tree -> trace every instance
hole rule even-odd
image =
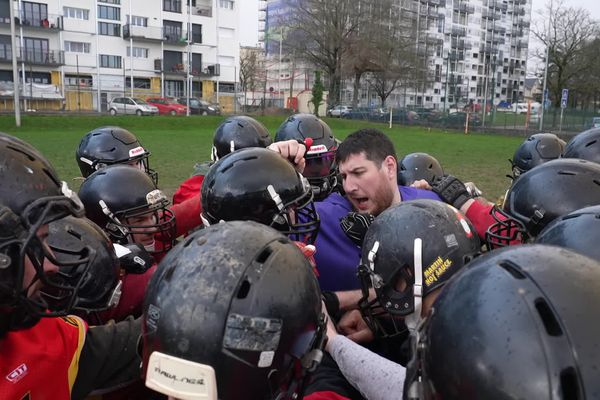
[[[308,104],[313,104],[314,108],[314,114],[318,119],[319,115],[319,108],[323,102],[323,94],[324,88],[321,79],[321,75],[320,71],[315,71],[315,79],[312,90],[312,97]]]
[[[545,53],[546,47],[548,52],[547,88],[556,109],[560,107],[562,89],[570,87],[578,77],[587,75],[592,66],[589,57],[584,57],[587,47],[598,34],[598,27],[597,22],[591,19],[588,11],[581,8],[566,7],[564,0],[551,0],[542,13],[543,24],[539,23],[532,30],[533,34],[544,45],[544,49],[538,52],[538,56],[545,62]]]
[[[362,1],[352,0],[286,0],[288,11],[287,16],[283,22],[288,28],[284,46],[290,51],[294,52],[298,58],[310,63],[327,74],[330,104],[338,104],[342,73],[341,69],[343,56],[348,49],[351,35],[357,30],[361,17],[361,7]]]
[[[240,69],[239,74],[240,86],[244,93],[244,111],[247,103],[247,95],[248,91],[255,92],[260,85],[260,75],[261,71],[259,59],[262,49],[258,48],[245,47],[240,50]]]

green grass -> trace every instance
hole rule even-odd
[[[195,116],[187,118],[181,117],[78,116],[74,115],[56,116],[23,116],[21,129],[14,126],[14,117],[3,115],[0,119],[0,130],[17,136],[31,143],[46,155],[54,165],[62,179],[67,180],[72,187],[78,188],[81,181],[75,158],[75,150],[82,136],[96,127],[107,125],[118,125],[132,131],[152,153],[150,165],[159,172],[159,185],[170,196],[181,182],[189,177],[196,162],[209,159],[213,132],[225,117]],[[438,159],[447,173],[453,174],[464,180],[474,181],[489,199],[494,199],[503,194],[510,181],[504,176],[511,171],[508,160],[524,138],[481,134],[468,134],[416,127],[395,127],[388,130],[387,125],[339,119],[326,119],[336,137],[342,139],[358,128],[373,126],[381,129],[388,134],[395,144],[399,158],[410,152],[420,151],[429,153]],[[257,117],[273,135],[284,118],[280,116]]]

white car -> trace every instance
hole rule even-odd
[[[139,98],[127,97],[118,97],[111,100],[108,106],[108,110],[110,114],[114,116],[120,114],[150,115],[158,115],[159,111],[158,108],[147,103],[143,100]]]
[[[327,116],[332,117],[336,117],[340,118],[345,116],[347,114],[352,111],[352,107],[348,106],[339,106],[339,105],[332,108],[327,111]]]

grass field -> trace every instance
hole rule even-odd
[[[82,136],[94,128],[106,125],[118,125],[132,131],[152,153],[150,165],[159,172],[159,186],[170,196],[181,182],[190,176],[195,162],[209,160],[213,132],[225,117],[197,116],[186,118],[181,117],[89,116],[23,116],[21,128],[16,129],[13,116],[0,116],[0,131],[15,135],[31,143],[43,152],[56,167],[62,179],[68,181],[72,187],[78,188],[81,180],[75,159],[75,150]],[[447,173],[453,174],[464,180],[474,181],[490,200],[502,195],[510,181],[504,176],[511,171],[508,161],[524,138],[481,134],[466,134],[416,127],[395,127],[389,130],[386,125],[348,120],[326,119],[336,137],[342,139],[358,128],[370,126],[382,129],[394,141],[399,158],[410,152],[420,151],[429,153],[438,159]],[[273,135],[284,117],[257,117]]]

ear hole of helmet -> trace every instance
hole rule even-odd
[[[239,299],[245,299],[248,295],[250,291],[251,287],[250,283],[247,279],[243,279],[245,280],[241,283],[240,287],[237,292],[236,297]]]

